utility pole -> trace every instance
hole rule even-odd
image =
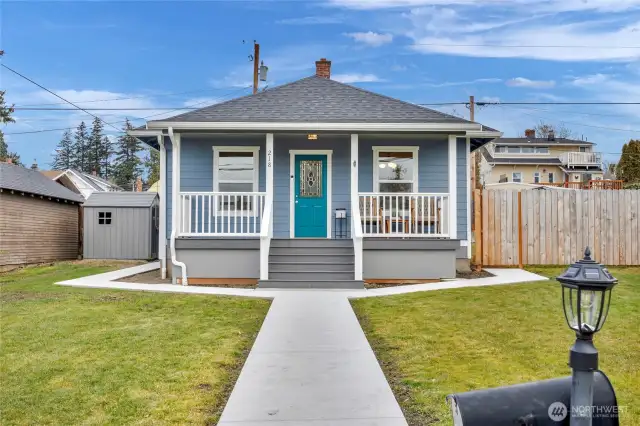
[[[471,122],[475,121],[475,97],[470,95],[469,100],[470,120]]]
[[[259,66],[260,62],[259,57],[260,45],[254,41],[254,55],[253,59],[254,63],[253,84],[253,94],[256,94],[258,90],[259,80]]]

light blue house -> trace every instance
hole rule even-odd
[[[363,280],[426,279],[455,277],[456,265],[468,264],[470,256],[470,152],[502,134],[486,126],[330,80],[330,60],[316,61],[317,74],[285,85],[162,120],[149,121],[145,128],[129,132],[161,152],[161,242],[166,242],[166,250],[160,250],[163,274],[172,274],[175,283],[208,283],[259,282],[260,287],[362,287]]]

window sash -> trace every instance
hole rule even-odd
[[[539,172],[535,172],[533,176],[534,178],[534,183],[540,183],[540,178],[541,176]]]
[[[515,182],[521,183],[522,181],[522,173],[520,172],[516,172],[512,173],[512,181]]]
[[[419,159],[418,154],[419,150],[419,146],[407,146],[403,147],[397,146],[373,146],[372,148],[374,152],[373,159],[373,189],[377,192],[383,192],[380,190],[381,184],[411,184],[411,192],[415,192],[419,186],[419,175],[418,171],[419,163]],[[381,157],[393,157],[407,159],[409,158],[413,160],[413,172],[410,179],[404,179],[400,180],[380,178],[380,168],[379,166]]]
[[[231,147],[213,146],[214,154],[213,187],[215,192],[227,193],[231,194],[236,193],[241,193],[244,191],[225,191],[220,188],[220,184],[252,184],[252,190],[248,192],[259,192],[259,151],[260,147],[249,146],[245,147]],[[253,175],[251,179],[221,179],[220,158],[232,158],[234,157],[246,158],[253,157]],[[244,197],[244,202],[242,201],[243,197],[223,196],[218,196],[218,213],[222,215],[229,214],[234,211],[251,212],[253,209],[253,203],[249,197]]]

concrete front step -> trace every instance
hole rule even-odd
[[[324,239],[320,238],[316,239],[303,239],[298,238],[294,239],[272,239],[270,245],[271,248],[282,247],[298,248],[309,247],[353,247],[353,241],[350,239]]]
[[[330,263],[353,262],[354,257],[352,252],[347,255],[327,253],[315,253],[311,254],[303,253],[289,253],[275,254],[271,250],[269,260],[270,264],[286,262],[287,263],[302,263],[306,264],[315,262]]]
[[[364,281],[348,280],[306,280],[302,281],[298,280],[281,280],[270,279],[268,280],[260,280],[258,284],[258,289],[364,289]]]
[[[297,280],[301,281],[314,280],[350,280],[354,279],[354,274],[353,270],[349,271],[337,271],[315,270],[280,272],[270,271],[269,272],[269,279],[281,280]]]
[[[297,255],[301,254],[310,255],[319,255],[330,254],[344,256],[353,256],[354,252],[353,247],[347,247],[341,246],[343,247],[270,247],[270,255]]]
[[[269,272],[300,272],[315,271],[338,272],[354,272],[354,261],[342,261],[328,262],[312,261],[306,262],[292,261],[294,262],[286,261],[271,261],[269,267]]]

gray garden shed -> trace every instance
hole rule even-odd
[[[94,192],[84,204],[84,227],[83,231],[84,239],[84,259],[155,259],[158,255],[159,206],[157,193],[141,192]]]

